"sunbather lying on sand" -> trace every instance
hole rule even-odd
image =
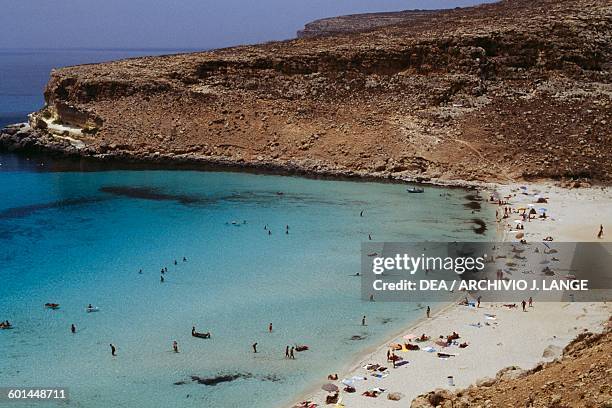
[[[334,404],[338,402],[338,392],[333,393],[335,394],[327,395],[326,400],[326,404]]]

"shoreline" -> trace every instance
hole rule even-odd
[[[102,167],[115,165],[134,170],[133,166],[148,170],[152,167],[162,169],[213,171],[230,171],[303,177],[315,179],[401,183],[416,183],[451,188],[476,189],[483,190],[483,194],[499,191],[501,196],[511,195],[520,193],[519,185],[526,185],[531,191],[536,189],[553,193],[555,200],[550,207],[559,213],[549,219],[559,228],[560,223],[574,214],[572,209],[561,206],[556,209],[554,204],[557,199],[562,203],[568,191],[573,191],[573,195],[587,198],[597,197],[600,191],[605,195],[610,195],[605,185],[577,189],[573,190],[557,186],[558,182],[553,180],[545,182],[509,181],[508,185],[495,182],[432,179],[427,177],[409,177],[404,174],[397,176],[383,172],[376,173],[303,166],[304,163],[291,163],[247,162],[221,158],[198,158],[191,155],[181,155],[127,156],[123,153],[90,156],[72,153],[65,150],[54,150],[39,146],[42,150],[22,148],[14,152],[20,155],[27,154],[36,154],[60,160],[89,161]],[[385,364],[380,358],[388,348],[388,344],[404,334],[424,327],[434,331],[444,320],[462,313],[464,308],[454,303],[450,303],[435,311],[431,319],[420,318],[379,345],[371,346],[353,356],[337,373],[350,375],[359,372],[362,363],[375,360],[379,363]],[[363,407],[378,406],[387,400],[384,395],[376,399],[362,397],[359,387],[358,392],[347,396],[356,400],[351,401],[351,406]],[[325,395],[318,387],[326,381],[322,380],[303,391],[295,402],[314,396],[314,400],[323,405]],[[574,234],[568,230],[572,225],[563,222],[564,227],[557,230],[560,237],[566,240],[585,240],[586,234]],[[545,347],[540,344],[521,368],[528,369],[539,363]],[[545,233],[537,219],[532,223],[535,228],[526,231],[526,237],[529,241],[542,239]],[[512,238],[511,226],[498,221],[497,228],[498,240],[506,241]],[[457,380],[455,390],[473,383],[487,376],[480,373]],[[560,349],[570,342],[579,331],[575,330],[570,334],[559,335],[554,346]],[[419,394],[444,385],[439,383],[421,387],[410,385],[414,389],[418,390],[416,395],[409,394],[406,398],[411,400]],[[594,321],[590,321],[587,328],[595,331],[609,315],[609,310]],[[549,310],[550,314],[562,311],[572,304],[563,304],[555,310]],[[499,313],[498,305],[490,304],[480,310],[494,310]],[[512,362],[507,361],[505,366],[499,367],[496,372],[515,361],[514,356]],[[591,214],[591,211],[578,211],[583,214]],[[591,304],[591,314],[596,312]],[[612,219],[611,214],[603,219]],[[483,196],[483,204],[488,201]],[[396,391],[404,391],[400,386]],[[578,319],[579,313],[572,316]]]
[[[419,184],[452,188],[493,190],[500,186],[521,183],[562,182],[562,179],[532,178],[525,180],[517,180],[509,178],[501,178],[497,180],[467,180],[457,177],[438,177],[426,174],[416,174],[407,170],[402,172],[353,170],[342,167],[334,167],[320,161],[310,160],[285,161],[281,160],[268,160],[246,161],[242,159],[234,159],[223,156],[203,156],[192,153],[177,154],[156,152],[152,153],[117,150],[102,153],[85,148],[78,148],[72,145],[69,140],[33,129],[26,123],[19,123],[0,128],[0,152],[55,160],[70,164],[69,168],[77,168],[81,171],[99,171],[109,167],[114,170],[179,170],[245,172],[254,174],[294,176],[312,179],[350,181],[369,181],[387,183],[398,183]],[[602,181],[588,181],[595,185],[608,186]]]
[[[385,394],[398,391],[404,395],[402,401],[411,401],[419,395],[439,388],[457,390],[487,381],[505,368],[518,365],[521,371],[530,369],[545,361],[550,361],[560,355],[562,349],[582,331],[601,332],[612,310],[606,302],[547,302],[537,304],[534,310],[545,309],[546,315],[515,328],[505,336],[500,336],[499,330],[490,341],[500,337],[504,342],[513,337],[520,343],[521,335],[531,339],[533,331],[544,331],[541,326],[550,325],[545,332],[549,341],[530,346],[530,358],[525,358],[526,353],[504,354],[499,350],[500,355],[491,354],[491,359],[482,360],[479,355],[473,371],[459,379],[455,376],[453,387],[442,381],[422,387],[416,378],[402,378],[397,375],[405,369],[411,371],[413,355],[418,364],[432,362],[423,360],[423,352],[396,353],[411,362],[407,366],[387,370],[396,381],[375,380],[360,366],[369,362],[389,366],[385,356],[389,343],[402,343],[402,336],[411,333],[417,334],[429,328],[428,335],[433,337],[439,333],[453,331],[467,312],[495,312],[498,320],[515,317],[516,311],[505,310],[499,302],[491,303],[483,302],[481,309],[465,307],[452,302],[434,313],[430,319],[420,318],[376,347],[369,347],[338,371],[339,381],[320,381],[301,394],[292,402],[292,406],[303,401],[310,401],[324,407],[326,393],[319,388],[323,383],[332,382],[343,388],[342,379],[357,375],[370,378],[369,386],[356,386],[358,392],[350,394],[341,391],[342,401],[348,406],[362,408],[384,406],[388,401]],[[520,185],[527,186],[528,190],[541,191],[551,195],[551,201],[546,205],[559,214],[549,220],[558,224],[569,215],[567,211],[582,204],[575,198],[581,196],[586,200],[604,205],[610,201],[596,199],[601,195],[612,200],[612,193],[605,187],[593,187],[577,190],[570,197],[573,205],[561,206],[567,198],[569,189],[555,186],[551,183],[525,183],[506,185],[495,184],[495,188],[484,187],[487,193],[498,193],[503,196],[521,193]],[[537,220],[533,220],[533,228],[527,227],[526,238],[534,242],[541,241],[546,231]],[[586,241],[584,234],[576,234],[572,227],[575,223],[562,228],[561,241]],[[498,241],[515,240],[503,219],[496,222]],[[361,392],[374,386],[388,389],[378,398],[361,397]],[[469,347],[460,351],[455,361],[474,350],[476,339],[468,339]],[[612,208],[601,216],[607,220],[612,220]],[[423,367],[417,367],[420,378],[432,372],[423,373]],[[587,209],[579,212],[587,215],[593,213]],[[521,205],[519,201],[509,205]],[[611,241],[608,235],[604,241]],[[535,326],[525,330],[525,326]],[[467,329],[459,328],[462,333]]]

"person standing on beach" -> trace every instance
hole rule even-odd
[[[430,318],[430,313],[431,311],[430,306],[427,306],[427,308],[426,312],[427,318]]]
[[[273,324],[271,323],[269,323],[269,328],[268,326],[269,333],[272,333],[273,329]]]
[[[257,347],[258,343],[256,342],[252,344],[253,352],[256,353],[257,353]]]
[[[289,351],[289,347],[287,344],[285,352],[285,357],[288,358],[290,357]]]
[[[362,326],[366,326],[366,317],[365,314],[362,318]]]
[[[528,301],[528,305],[529,307],[533,307],[533,298],[531,297],[529,297]]]
[[[480,308],[481,300],[481,296],[478,296],[477,299],[477,308]]]
[[[603,238],[604,231],[603,230],[603,226],[604,225],[600,224],[600,228],[598,234],[597,233],[597,238],[599,239]]]
[[[294,347],[291,347],[290,352],[290,359],[295,359],[294,352]]]
[[[116,348],[111,342],[110,346],[111,350],[111,354],[113,357],[116,356]]]
[[[71,333],[75,334],[76,332],[76,326],[73,324],[71,324]]]
[[[526,311],[526,306],[527,304],[525,300],[522,300],[521,305],[522,303],[522,309],[525,313]]]

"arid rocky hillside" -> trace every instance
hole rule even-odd
[[[404,11],[356,14],[343,16],[331,17],[317,20],[307,23],[302,30],[299,30],[297,34],[298,38],[304,38],[337,35],[352,33],[374,29],[380,27],[396,24],[405,24],[420,18],[426,18],[432,13],[438,12],[438,10],[406,10]]]
[[[467,408],[471,407],[492,408],[515,408],[519,407],[548,408],[612,408],[612,332],[609,327],[603,334],[584,333],[580,335],[564,349],[563,357],[548,363],[543,363],[530,370],[523,370],[512,367],[500,371],[495,379],[486,379],[471,387],[454,393],[444,390],[433,391],[417,398],[411,403],[411,408]]]
[[[0,138],[3,146],[17,150],[54,149],[72,154],[142,160],[217,163],[308,172],[428,180],[497,180],[550,177],[585,177],[604,182],[612,181],[612,0],[506,0],[499,3],[422,15],[407,22],[377,28],[369,31],[170,56],[137,58],[107,63],[69,67],[53,71],[44,95],[48,106],[30,120],[37,130],[13,129]]]

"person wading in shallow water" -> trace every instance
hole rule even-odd
[[[71,324],[71,333],[74,333],[72,334],[76,333],[76,326],[73,324]]]
[[[257,347],[258,343],[257,342],[252,344],[253,352],[256,353],[257,353]]]
[[[294,347],[291,347],[289,356],[291,360],[292,359],[295,359],[294,352]]]
[[[269,323],[269,328],[268,326],[269,332],[270,333],[272,333],[273,329],[273,327],[272,323]]]
[[[427,306],[427,308],[426,312],[427,318],[430,318],[430,313],[431,311],[430,306]]]
[[[366,326],[366,317],[365,314],[362,318],[362,326]]]
[[[603,238],[604,231],[603,230],[603,226],[604,225],[600,224],[599,233],[598,231],[597,238],[599,239]]]
[[[111,355],[114,356],[116,356],[116,347],[112,344],[110,344],[111,351]]]
[[[177,353],[179,352],[178,345],[177,341],[175,341],[177,340],[173,341],[172,346],[174,352]]]
[[[289,351],[289,347],[287,344],[285,352],[285,357],[288,358],[290,357]]]

